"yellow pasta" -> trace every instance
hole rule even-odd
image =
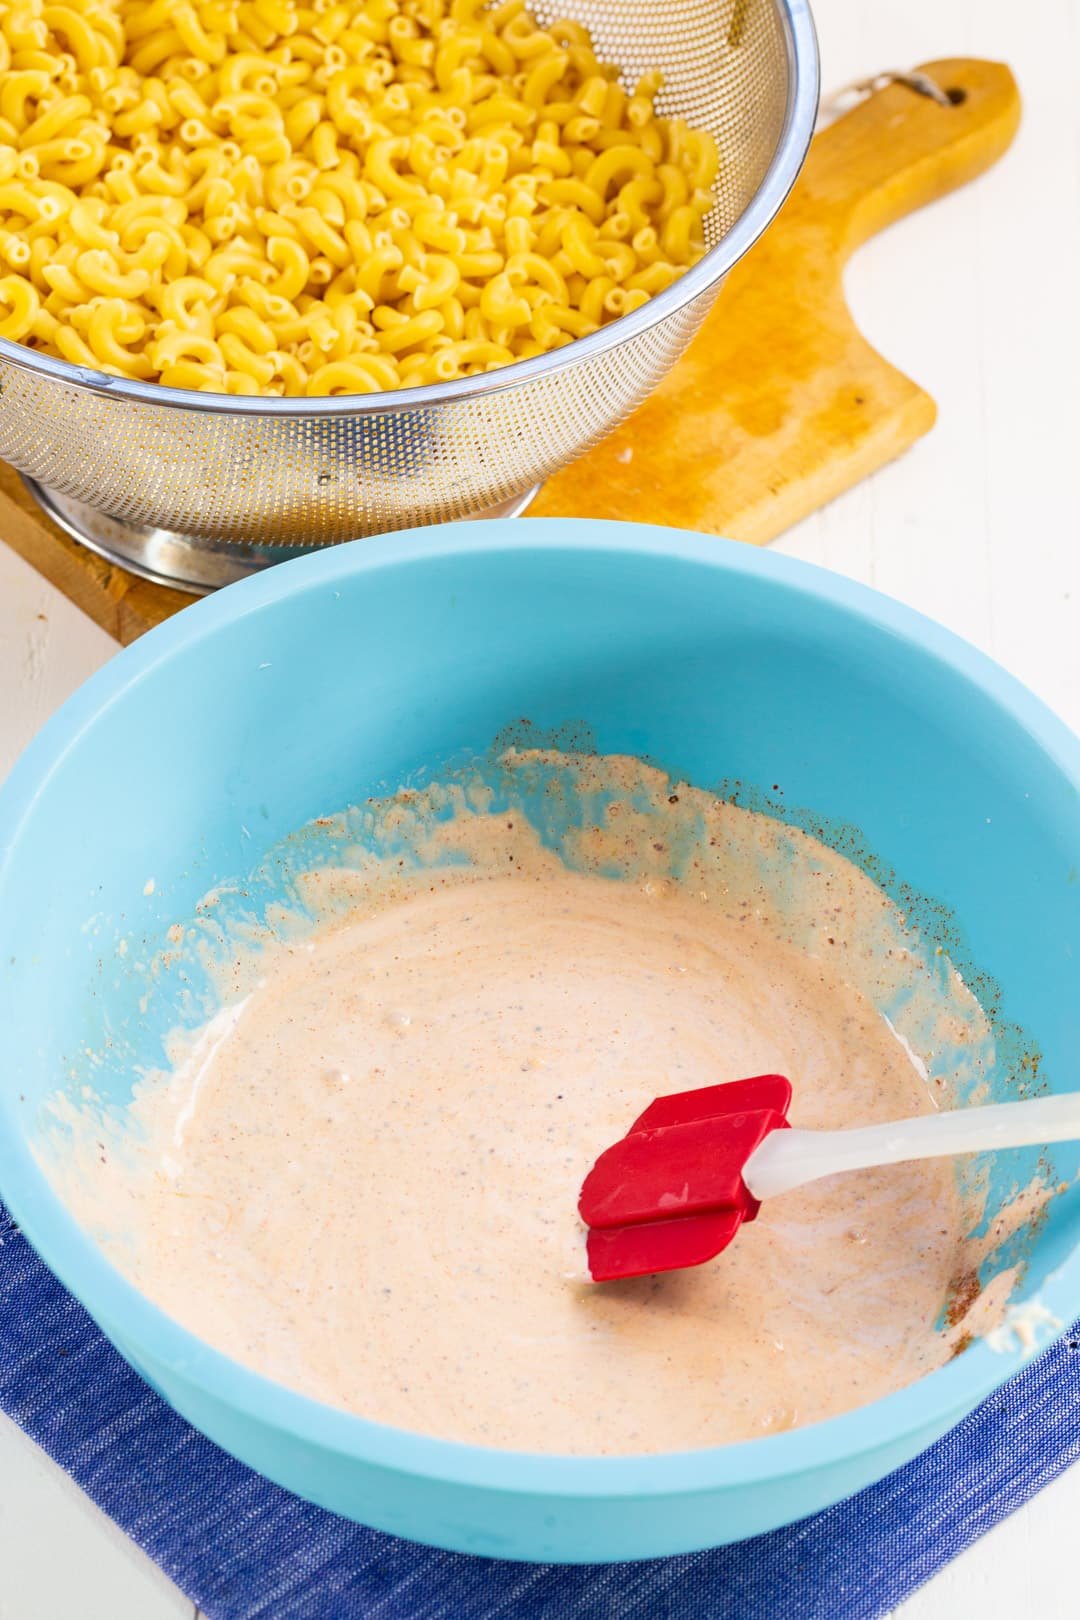
[[[114,376],[235,395],[312,396],[359,394],[466,378],[560,347],[639,307],[701,258],[719,155],[709,134],[655,112],[662,77],[655,71],[624,87],[614,66],[598,61],[586,28],[566,19],[541,28],[522,0],[23,0],[0,7],[0,336]]]
[[[0,279],[0,336],[17,341],[23,341],[32,331],[35,317],[39,310],[40,302],[37,292],[29,281],[21,275],[14,274]]]

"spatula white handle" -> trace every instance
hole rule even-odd
[[[1080,1093],[1070,1093],[1016,1102],[964,1109],[866,1127],[835,1131],[779,1130],[772,1132],[752,1154],[743,1171],[744,1181],[755,1198],[764,1199],[827,1176],[851,1170],[927,1158],[1080,1139]]]

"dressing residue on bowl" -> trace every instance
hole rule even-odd
[[[209,894],[190,924],[176,925],[148,980],[147,1005],[179,976],[190,989],[163,1068],[141,1074],[125,1107],[105,1103],[86,1086],[56,1096],[39,1151],[55,1187],[120,1271],[170,1315],[236,1360],[318,1399],[380,1421],[452,1439],[532,1451],[607,1454],[677,1450],[749,1438],[820,1420],[893,1391],[939,1365],[1000,1318],[1018,1272],[973,1236],[986,1183],[946,1162],[916,1163],[834,1179],[775,1199],[719,1260],[699,1269],[600,1288],[585,1282],[576,1197],[588,1165],[656,1095],[774,1070],[794,1082],[793,1124],[824,1128],[886,1120],[982,1095],[997,1063],[992,1024],[944,952],[927,942],[861,869],[805,832],[676,782],[637,760],[531,750],[313,822],[271,857],[256,883]],[[1026,1219],[1047,1195],[1038,1181],[1024,1192]]]

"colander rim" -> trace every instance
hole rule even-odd
[[[787,105],[779,139],[761,184],[730,230],[690,269],[646,304],[589,335],[543,355],[471,377],[411,388],[366,394],[313,397],[262,397],[173,389],[156,383],[120,378],[41,353],[9,339],[0,338],[0,358],[16,368],[84,392],[155,406],[231,416],[309,418],[395,413],[481,397],[522,386],[595,357],[637,337],[717,284],[760,237],[782,206],[802,167],[814,132],[820,92],[820,66],[816,32],[807,0],[773,0],[783,32],[789,70]]]

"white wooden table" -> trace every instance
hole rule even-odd
[[[1011,63],[1025,96],[1027,116],[1015,147],[1002,164],[966,191],[905,222],[864,250],[849,274],[849,293],[862,326],[882,350],[937,396],[940,424],[910,455],[787,536],[777,548],[854,576],[932,615],[993,654],[1080,729],[1080,536],[1075,493],[1080,452],[1080,94],[1080,0],[817,0],[826,88],[875,72],[950,54],[996,57]],[[11,1425],[0,1418],[0,1620],[193,1620],[192,1605]],[[1056,1620],[1077,1611],[1073,1559],[1080,1505],[1080,1468],[1065,1476],[942,1573],[902,1608],[904,1619]],[[0,773],[67,693],[116,650],[108,638],[0,545]]]

